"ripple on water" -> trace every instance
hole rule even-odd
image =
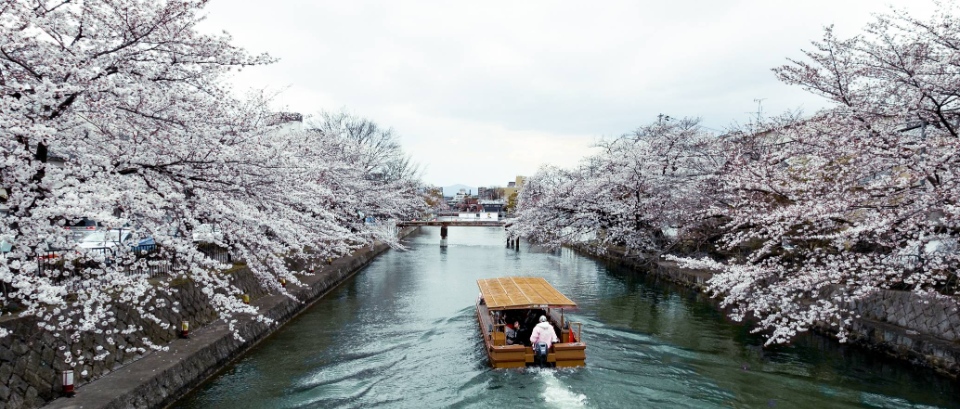
[[[861,403],[870,407],[889,409],[936,409],[939,407],[912,403],[907,400],[873,393],[862,393],[860,399]]]
[[[366,379],[349,379],[333,384],[320,385],[312,389],[309,394],[296,394],[288,397],[292,404],[286,407],[360,407],[359,402],[363,398],[370,393],[377,381]]]
[[[402,363],[407,358],[403,356],[386,356],[386,354],[363,354],[354,359],[316,368],[312,375],[296,383],[291,389],[290,393],[308,393],[319,388],[333,385],[337,388],[347,387],[343,390],[352,391],[351,385],[357,385],[359,379],[364,380],[363,384],[382,379],[382,374],[388,373],[390,369]]]
[[[824,347],[759,349],[762,340],[724,319],[722,314],[698,297],[682,297],[672,287],[620,271],[610,271],[606,266],[563,249],[560,256],[534,251],[504,251],[502,229],[454,229],[449,250],[437,250],[438,227],[408,239],[409,252],[388,252],[338,288],[278,334],[266,340],[250,354],[178,406],[193,408],[353,407],[389,407],[550,408],[557,407],[726,408],[733,407],[928,408],[940,403],[944,408],[959,408],[957,386],[900,366],[876,365],[848,349],[832,355]],[[569,319],[583,322],[588,358],[586,367],[567,370],[490,370],[475,319],[476,279],[509,275],[542,275],[581,306],[579,311],[567,312]]]

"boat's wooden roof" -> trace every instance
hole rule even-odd
[[[528,308],[541,308],[576,307],[575,303],[555,289],[544,279],[540,277],[503,277],[501,278],[481,279],[477,282],[488,309],[493,310],[498,310]]]

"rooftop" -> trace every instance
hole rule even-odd
[[[496,310],[531,308],[547,308],[576,307],[575,303],[550,285],[543,277],[503,277],[501,278],[483,279],[477,280],[480,291],[489,310]]]

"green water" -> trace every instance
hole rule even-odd
[[[960,385],[957,381],[817,336],[804,336],[791,346],[763,349],[761,338],[740,325],[730,324],[704,295],[580,256],[569,250],[550,252],[523,244],[519,252],[505,248],[502,228],[450,228],[449,248],[439,249],[439,228],[425,228],[407,238],[408,251],[389,251],[216,377],[173,406],[181,408],[471,407],[484,408],[543,407],[758,408],[960,408]],[[542,276],[581,306],[567,316],[584,323],[584,340],[588,343],[586,368],[555,370],[489,370],[475,320],[474,303],[478,293],[475,279],[516,275]]]

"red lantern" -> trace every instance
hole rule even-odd
[[[181,326],[180,337],[185,339],[189,337],[189,321],[185,320],[181,322]]]

